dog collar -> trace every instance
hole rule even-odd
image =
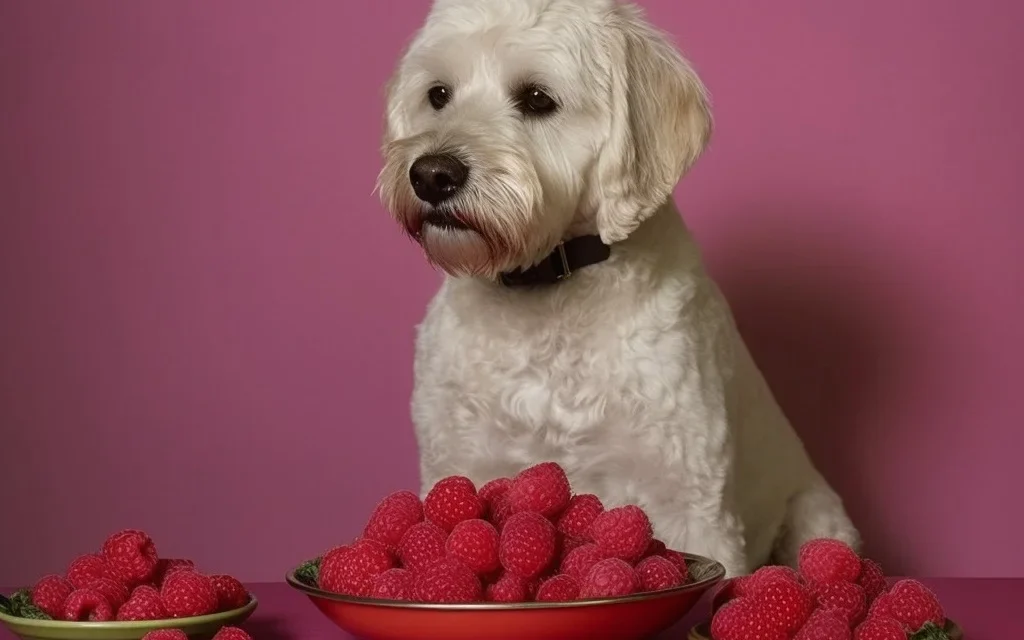
[[[507,287],[515,287],[554,284],[569,277],[577,270],[607,260],[610,255],[610,247],[602,242],[598,235],[586,235],[577,237],[559,244],[552,253],[535,265],[525,270],[518,269],[500,274],[500,282]]]

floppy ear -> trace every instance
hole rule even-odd
[[[706,89],[689,64],[662,34],[650,26],[635,6],[619,5],[612,15],[611,136],[599,155],[597,168],[598,190],[596,221],[599,233],[606,244],[624,239],[669,198],[677,182],[702,153],[710,137],[712,125]]]

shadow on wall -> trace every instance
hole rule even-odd
[[[881,420],[884,408],[899,403],[899,390],[911,375],[906,354],[917,337],[900,322],[912,302],[894,279],[878,271],[869,258],[873,240],[835,232],[835,221],[857,219],[839,208],[811,207],[805,203],[795,207],[757,205],[756,214],[729,218],[752,221],[749,225],[735,224],[714,241],[716,260],[709,259],[709,268],[732,307],[741,333],[779,401],[820,469],[842,496],[866,543],[866,552],[880,560],[891,571],[901,571],[899,553],[886,543],[887,525],[872,506],[880,486],[872,482],[876,448],[886,441],[887,426]],[[829,230],[814,227],[815,220],[828,221]]]

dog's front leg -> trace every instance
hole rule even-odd
[[[438,481],[450,476],[461,476],[469,478],[479,490],[485,483],[499,477],[511,477],[527,465],[509,458],[482,439],[475,419],[460,420],[457,416],[468,413],[460,410],[459,399],[438,394],[428,402],[414,402],[413,414],[419,453],[421,499]],[[418,389],[428,387],[427,383],[423,383]],[[416,396],[418,401],[426,394]]]
[[[728,577],[748,574],[753,568],[749,564],[746,552],[742,525],[734,515],[726,512],[709,512],[703,509],[693,509],[692,506],[676,505],[678,508],[670,513],[661,514],[656,512],[650,514],[656,525],[656,531],[669,548],[704,556],[718,561],[725,567]]]
[[[451,426],[446,420],[446,413],[442,411],[446,398],[442,397],[432,397],[423,391],[426,384],[418,384],[414,392],[413,409],[413,419],[419,455],[420,485],[420,497],[424,498],[435,483],[445,477],[453,475],[461,475],[461,462],[457,443],[451,431]],[[424,396],[430,398],[429,402],[423,400]]]

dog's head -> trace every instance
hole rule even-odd
[[[705,89],[693,70],[661,33],[654,30],[635,7],[610,0],[436,0],[425,24],[413,40],[387,88],[385,164],[378,183],[384,205],[421,245],[431,261],[449,274],[490,276],[536,263],[569,234],[597,233],[608,243],[622,240],[668,199],[678,180],[704,149],[712,128]]]

